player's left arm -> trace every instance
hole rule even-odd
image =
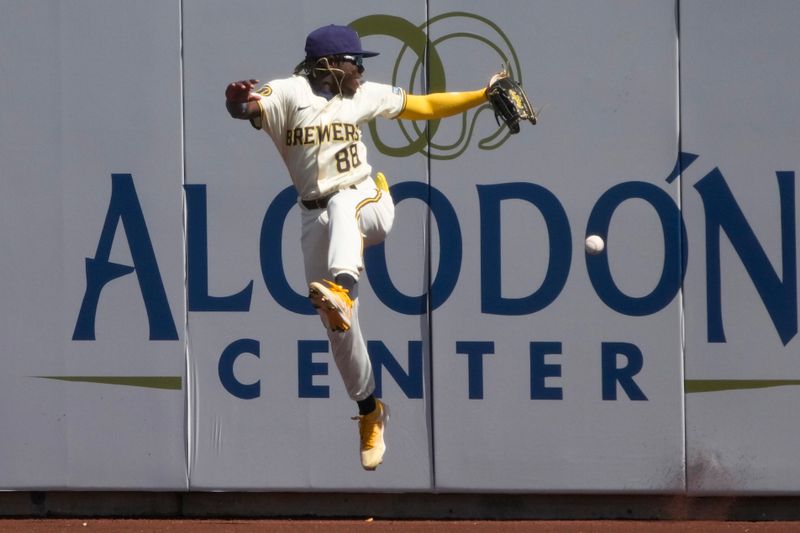
[[[488,102],[485,88],[473,91],[436,93],[425,95],[406,95],[405,108],[396,118],[412,120],[434,120],[455,115]]]

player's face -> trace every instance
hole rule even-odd
[[[362,78],[363,67],[361,64],[361,58],[352,56],[342,56],[337,59],[336,68],[341,69],[344,74],[341,82],[343,95],[347,97],[352,97],[356,92],[360,86]]]

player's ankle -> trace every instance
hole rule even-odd
[[[359,410],[359,414],[363,416],[372,413],[377,407],[376,400],[374,394],[372,394],[363,400],[357,401],[357,403]]]
[[[339,285],[348,290],[351,300],[355,300],[357,296],[357,279],[351,275],[346,273],[343,273],[336,275],[334,279],[335,283]]]

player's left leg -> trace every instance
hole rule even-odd
[[[369,201],[363,202],[357,214],[359,226],[363,239],[362,256],[364,248],[383,242],[391,230],[394,222],[395,208],[385,176],[378,171],[374,183],[379,194],[371,196]]]
[[[328,213],[330,222],[329,233],[328,266],[332,275],[347,274],[357,280],[363,268],[363,248],[382,242],[390,231],[394,220],[394,205],[384,178],[379,172],[377,182],[370,179],[365,180],[354,189],[345,189],[334,196],[328,204]]]
[[[338,281],[349,285],[347,289],[338,284],[324,280],[333,277],[328,267],[331,209],[323,212],[304,212],[302,245],[306,264],[306,276],[309,281],[310,299],[317,309],[328,332],[332,354],[349,396],[357,402],[359,413],[360,450],[362,467],[373,471],[382,461],[386,448],[383,435],[389,411],[373,394],[375,382],[366,346],[359,326],[357,288],[354,277],[351,284],[342,280],[342,274],[336,277]],[[345,202],[352,206],[350,220],[357,220],[355,213],[360,199],[353,197],[342,203],[333,211],[341,217]],[[358,241],[359,257],[361,252],[360,235]]]
[[[327,209],[328,221],[328,264],[329,278],[312,281],[309,287],[312,304],[317,308],[326,327],[335,331],[345,331],[350,328],[352,305],[359,276],[363,268],[363,247],[382,242],[392,227],[394,216],[394,206],[384,177],[379,172],[377,183],[370,179],[365,180],[354,189],[350,188],[340,191],[329,201]]]

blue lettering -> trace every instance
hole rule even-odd
[[[325,362],[313,362],[313,355],[316,353],[328,353],[329,350],[328,341],[314,340],[300,340],[298,343],[298,397],[303,398],[329,398],[330,394],[329,387],[324,385],[314,385],[313,381],[313,377],[317,375],[328,375],[328,364]]]
[[[777,172],[780,202],[782,264],[783,280],[779,278],[743,213],[732,194],[721,172],[716,168],[694,185],[702,197],[706,219],[706,253],[707,329],[708,341],[718,343],[725,342],[725,334],[722,321],[721,294],[720,234],[724,230],[755,286],[784,345],[788,344],[798,331],[797,307],[797,281],[794,172]]]
[[[238,357],[245,353],[249,353],[260,359],[260,344],[257,340],[251,339],[240,339],[231,343],[223,350],[218,363],[218,373],[220,382],[229,393],[238,398],[247,400],[256,398],[260,396],[260,379],[250,384],[244,384],[237,379],[234,374],[234,365]]]
[[[532,400],[563,400],[563,389],[559,387],[547,387],[545,383],[546,377],[561,377],[561,364],[549,364],[545,363],[545,356],[548,354],[562,354],[562,346],[560,342],[530,342],[530,396]]]
[[[289,186],[276,196],[265,213],[260,234],[260,259],[262,275],[268,290],[276,302],[290,312],[305,315],[314,315],[316,312],[308,299],[307,294],[300,294],[293,290],[289,284],[284,271],[282,255],[283,230],[286,217],[291,209],[296,205],[297,193],[293,186]]]
[[[407,398],[420,400],[423,396],[423,372],[422,341],[408,341],[408,370],[407,374],[382,341],[368,341],[367,346],[370,359],[374,369],[375,385],[375,392],[376,397],[382,397],[382,368],[386,370],[394,379]]]
[[[678,207],[668,194],[654,185],[644,182],[627,182],[616,185],[604,193],[595,205],[588,220],[586,234],[607,235],[612,215],[621,202],[638,197],[653,206],[661,222],[665,251],[661,276],[655,288],[647,295],[640,297],[629,296],[620,291],[611,275],[607,253],[595,255],[586,255],[586,265],[591,282],[597,294],[606,305],[620,313],[632,316],[641,316],[653,314],[665,307],[674,299],[680,289],[688,258],[686,232]]]
[[[530,314],[545,308],[557,298],[566,283],[570,268],[572,254],[570,228],[566,212],[556,197],[546,189],[538,185],[528,182],[477,186],[480,201],[481,263],[481,311],[488,314],[505,315],[521,315]],[[502,296],[501,285],[501,201],[515,199],[527,201],[537,207],[545,219],[549,237],[549,262],[545,278],[540,288],[530,295],[520,298],[506,298]]]
[[[236,294],[228,296],[209,296],[208,281],[208,254],[206,185],[186,184],[184,188],[186,196],[187,224],[187,301],[188,311],[249,311],[253,285],[252,279],[243,290]]]
[[[456,341],[456,353],[468,355],[468,383],[469,399],[483,399],[484,395],[483,388],[483,354],[494,354],[494,342],[469,341]]]
[[[367,276],[376,295],[385,305],[396,312],[408,315],[421,315],[429,312],[428,294],[430,294],[430,310],[436,309],[446,301],[456,286],[460,271],[462,256],[462,247],[461,232],[456,213],[449,201],[440,191],[424,183],[410,181],[395,184],[391,188],[391,193],[396,205],[406,199],[413,198],[426,202],[434,216],[440,237],[439,242],[439,262],[437,271],[428,293],[417,296],[408,296],[400,292],[391,281],[388,271],[383,243],[368,248],[364,254]]]
[[[602,400],[607,401],[617,401],[617,383],[621,386],[629,399],[636,401],[647,401],[648,399],[633,379],[641,370],[643,366],[643,355],[639,348],[633,344],[622,342],[603,342],[601,350],[602,362]],[[625,356],[627,363],[624,367],[617,367],[617,355]]]
[[[680,152],[676,160],[675,166],[669,175],[665,179],[666,183],[671,183],[687,169],[699,156],[689,152]]]
[[[171,312],[144,217],[131,174],[111,174],[112,194],[94,259],[86,258],[86,272],[87,284],[74,331],[72,340],[95,340],[95,321],[98,303],[103,287],[111,281],[135,271],[145,306],[148,319],[150,340],[178,340],[178,335]],[[134,266],[117,264],[109,261],[112,246],[117,227],[121,219]]]

